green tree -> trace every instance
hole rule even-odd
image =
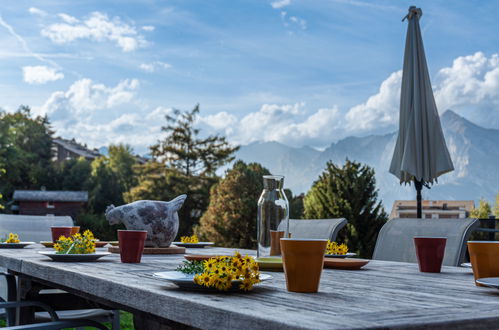
[[[0,168],[0,177],[1,177],[5,174],[5,170],[2,168]],[[4,208],[3,204],[1,202],[0,204],[0,210],[3,210]],[[0,191],[0,203],[3,197],[2,193]]]
[[[499,218],[499,192],[496,196],[495,204],[494,207],[493,214],[498,220]]]
[[[374,171],[371,167],[347,160],[342,168],[329,161],[325,170],[306,195],[304,199],[304,215],[306,219],[338,218],[342,217],[347,219],[348,223],[338,236],[338,240],[347,244],[349,248],[364,257],[370,257],[373,251],[378,232],[387,220],[387,216],[381,204],[377,199],[378,192],[376,188]]]
[[[21,106],[16,112],[12,113],[0,112],[0,151],[2,166],[9,174],[1,183],[0,189],[9,197],[10,197],[14,189],[38,189],[48,181],[50,174],[47,170],[50,166],[51,162],[51,156],[52,132],[47,117],[32,116],[30,108],[26,106]]]
[[[210,188],[217,182],[217,178],[213,177],[199,176],[188,177],[183,173],[174,168],[166,168],[162,163],[151,161],[139,167],[138,172],[138,185],[125,194],[125,201],[128,203],[138,200],[160,200],[167,201],[171,200],[179,195],[187,193],[188,197],[183,206],[178,212],[179,216],[179,236],[184,235],[191,235],[193,231],[193,224],[196,223],[208,206]]]
[[[289,207],[290,211],[289,216],[290,219],[302,219],[303,217],[304,207],[303,203],[304,195],[303,193],[299,195],[293,195],[291,190],[289,189],[285,189],[285,193],[289,203]]]
[[[137,164],[137,160],[133,153],[133,149],[129,145],[119,144],[117,145],[110,145],[108,149],[109,155],[109,165],[111,169],[116,175],[118,179],[120,185],[125,193],[137,184],[137,180],[135,175],[134,168]]]
[[[53,173],[54,180],[51,184],[47,185],[47,189],[58,190],[81,191],[90,189],[90,182],[92,171],[91,161],[81,157],[77,159],[69,159],[59,163],[55,163]]]
[[[139,199],[169,200],[180,194],[188,194],[187,198],[179,213],[180,222],[179,235],[190,235],[193,229],[208,206],[210,189],[219,179],[216,175],[216,171],[222,166],[233,160],[232,154],[239,148],[230,145],[223,136],[216,135],[201,137],[200,130],[195,128],[196,118],[199,113],[199,104],[191,111],[184,111],[174,110],[172,115],[165,116],[167,123],[161,130],[166,133],[166,137],[150,148],[153,159],[138,169],[138,184],[127,193],[125,199],[129,202]]]
[[[118,177],[112,170],[109,165],[109,159],[106,157],[99,157],[94,160],[91,165],[92,167],[92,173],[90,181],[89,202],[89,208],[92,214],[103,214],[108,206],[111,204],[119,205],[123,204],[123,189],[120,187]]]
[[[170,167],[177,169],[188,177],[197,175],[206,176],[215,176],[217,169],[233,160],[233,153],[240,148],[229,145],[224,136],[214,135],[206,137],[200,137],[200,130],[194,127],[199,110],[199,105],[196,105],[192,111],[187,111],[173,110],[173,116],[166,115],[167,126],[162,127],[162,131],[167,134],[166,138],[151,146],[151,153],[154,158]]]
[[[246,164],[242,161],[237,161],[220,182],[213,186],[211,191],[210,202],[207,210],[200,219],[200,224],[195,228],[195,232],[201,239],[212,241],[221,246],[244,248],[256,248],[257,212],[257,205],[258,199],[263,189],[263,185],[262,176],[270,174],[270,172],[259,164],[255,163]]]
[[[471,218],[475,218],[479,219],[481,218],[485,219],[488,218],[492,214],[492,210],[490,205],[489,202],[482,198],[481,198],[479,202],[479,207],[477,208],[473,208],[470,213]]]

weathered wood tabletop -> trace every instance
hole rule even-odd
[[[376,261],[372,261],[360,271],[348,271],[325,269],[322,275],[319,293],[313,294],[290,293],[286,291],[284,273],[272,272],[273,279],[259,285],[250,293],[206,293],[182,291],[174,285],[151,276],[154,272],[174,270],[183,259],[183,255],[144,255],[141,264],[124,264],[119,261],[119,255],[113,255],[91,263],[66,263],[54,262],[36,252],[43,247],[36,246],[20,250],[0,250],[0,265],[16,273],[39,279],[56,287],[68,289],[85,297],[93,297],[107,302],[113,307],[118,306],[133,311],[141,311],[162,319],[171,320],[194,327],[212,329],[321,329],[388,328],[495,328],[499,327],[499,291],[491,288],[475,287],[470,269],[444,266],[441,274],[420,273],[416,264]],[[203,254],[228,254],[234,250],[217,248],[189,249],[188,253]]]

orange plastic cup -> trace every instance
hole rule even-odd
[[[499,277],[499,242],[493,241],[468,241],[467,243],[475,281],[475,284],[478,286],[484,286],[476,282],[476,280],[480,278],[491,277]]]
[[[285,272],[287,291],[307,293],[318,291],[324,262],[324,256],[327,244],[327,240],[313,239],[303,239],[281,238],[280,243],[281,248],[284,272]]]

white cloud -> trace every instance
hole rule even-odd
[[[157,107],[151,112],[146,115],[146,119],[149,120],[155,120],[159,118],[163,118],[167,115],[169,115],[173,113],[173,109],[172,108],[159,106],[160,107]]]
[[[69,24],[75,24],[79,22],[80,21],[76,18],[67,14],[63,13],[59,13],[58,16],[65,22]]]
[[[28,11],[29,11],[30,14],[35,15],[42,16],[46,16],[47,14],[46,12],[38,8],[34,7],[30,7]]]
[[[399,112],[400,88],[402,73],[398,71],[391,74],[381,83],[378,91],[363,102],[348,109],[343,109],[333,106],[316,109],[307,109],[305,102],[289,104],[272,104],[264,103],[259,109],[241,116],[237,116],[227,111],[207,114],[201,113],[197,123],[206,134],[220,133],[226,135],[229,141],[238,144],[245,144],[257,141],[276,141],[297,146],[304,145],[323,147],[345,136],[392,132],[397,129]],[[136,95],[139,85],[137,80],[123,80],[115,86],[106,86],[87,79],[82,79],[75,82],[68,90],[53,93],[42,108],[42,113],[47,113],[58,133],[62,132],[67,137],[77,137],[93,146],[100,146],[113,142],[123,142],[131,144],[140,150],[144,150],[162,136],[161,127],[165,124],[164,116],[172,113],[172,107],[140,108],[136,99]],[[488,57],[481,53],[457,58],[450,67],[442,68],[436,76],[434,91],[438,106],[441,112],[449,108],[472,109],[468,118],[474,120],[473,116],[482,116],[482,112],[472,111],[478,109],[487,109],[489,115],[499,121],[499,55],[495,54]],[[104,122],[101,116],[112,113]],[[495,122],[487,118],[490,123]]]
[[[148,25],[146,26],[142,26],[142,30],[150,32],[150,31],[154,31],[155,29],[155,27],[153,26]]]
[[[67,14],[58,14],[63,22],[52,24],[42,30],[41,34],[57,44],[63,44],[72,42],[79,39],[87,39],[98,42],[110,41],[113,42],[125,52],[133,51],[146,44],[144,37],[139,34],[135,26],[123,22],[118,16],[111,19],[105,14],[100,12],[93,12],[85,19],[81,21]]]
[[[499,54],[494,54],[488,57],[480,51],[472,55],[459,57],[454,60],[452,66],[440,70],[437,76],[437,84],[435,96],[440,110],[444,110],[450,108],[476,107],[494,110],[499,106]]]
[[[347,130],[358,133],[373,130],[378,130],[381,128],[391,128],[398,123],[398,119],[400,96],[400,88],[402,76],[402,71],[398,71],[391,74],[386,80],[381,83],[378,93],[372,96],[365,102],[355,106],[348,110],[345,117],[346,121]]]
[[[295,16],[291,16],[289,19],[291,22],[299,26],[301,29],[305,30],[307,28],[307,24],[306,20],[303,19]]]
[[[59,80],[64,78],[64,74],[56,70],[56,69],[45,66],[23,66],[23,78],[26,83],[31,84],[44,84],[48,82],[53,81]]]
[[[279,9],[290,5],[291,4],[291,0],[277,0],[279,1],[275,1],[271,2],[271,6],[275,9]]]
[[[134,79],[127,79],[120,82],[114,87],[108,87],[102,84],[96,83],[89,79],[82,79],[73,83],[66,92],[62,91],[58,91],[53,93],[41,108],[41,113],[48,114],[52,121],[79,121],[78,117],[92,114],[94,111],[107,109],[130,102],[134,96],[139,84],[138,80]]]
[[[139,65],[139,68],[142,70],[149,72],[154,72],[154,66],[153,64],[149,64],[143,63]]]
[[[148,63],[143,63],[139,65],[139,68],[147,72],[153,72],[157,69],[156,68],[168,69],[172,67],[170,64],[164,62],[158,61],[154,61],[156,62]]]
[[[160,106],[149,114],[143,113],[141,108],[137,104],[136,93],[139,87],[139,82],[135,79],[126,79],[121,81],[114,86],[107,86],[88,79],[81,79],[76,81],[65,91],[54,92],[40,108],[35,108],[37,114],[48,115],[57,135],[67,138],[75,138],[86,143],[92,147],[98,147],[112,143],[127,143],[135,147],[138,152],[146,152],[148,146],[154,143],[161,134],[161,126],[164,121],[164,115],[170,110]]]

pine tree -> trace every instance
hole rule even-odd
[[[311,219],[338,218],[342,217],[348,220],[347,228],[340,231],[337,240],[346,243],[351,251],[357,252],[364,257],[370,257],[373,251],[378,232],[387,220],[387,215],[384,210],[381,203],[377,201],[378,193],[375,184],[374,171],[371,167],[347,160],[343,167],[339,167],[332,162],[328,162],[325,170],[306,195],[304,199],[304,218]]]
[[[200,223],[195,229],[195,233],[202,239],[212,241],[221,246],[241,248],[256,248],[257,208],[258,199],[263,189],[263,181],[262,176],[270,174],[270,172],[259,164],[255,163],[246,164],[242,161],[237,161],[232,168],[221,181],[212,188],[211,193],[210,202],[207,210],[201,218]]]
[[[162,127],[162,131],[168,134],[166,138],[151,147],[151,153],[154,158],[165,164],[182,172],[188,177],[199,175],[204,176],[215,176],[217,169],[233,160],[232,154],[240,148],[230,146],[224,137],[216,135],[210,136],[203,138],[199,137],[200,130],[194,127],[199,110],[199,105],[196,105],[192,111],[186,111],[174,110],[174,116],[166,115],[167,126]]]
[[[179,212],[180,223],[179,230],[179,235],[191,235],[193,229],[208,206],[211,188],[218,180],[216,172],[220,167],[234,160],[233,154],[240,147],[232,147],[223,136],[216,135],[201,137],[200,130],[195,127],[196,119],[199,112],[199,104],[191,111],[174,110],[172,115],[165,116],[167,123],[161,130],[167,134],[165,138],[149,148],[154,159],[138,169],[139,177],[137,186],[131,189],[125,198],[128,202],[145,198],[159,200],[169,200],[181,194],[187,194],[187,198]]]

